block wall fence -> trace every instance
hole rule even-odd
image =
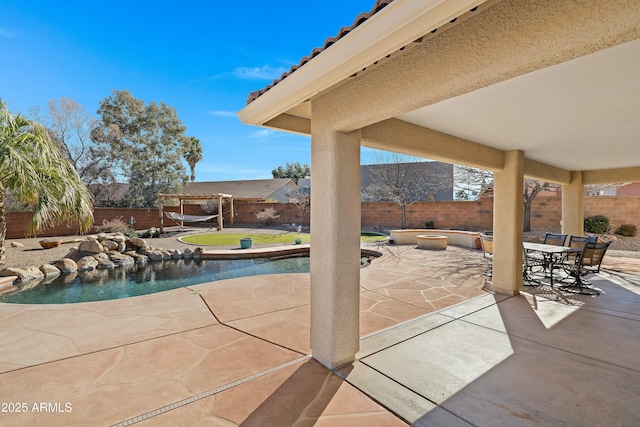
[[[483,230],[493,228],[493,199],[488,198],[477,201],[436,202],[419,202],[406,207],[407,228],[424,228],[425,222],[433,221],[436,228]],[[612,224],[633,224],[640,228],[640,197],[635,196],[617,197],[600,196],[584,198],[584,217],[601,214],[607,216]],[[273,207],[280,216],[273,222],[277,224],[309,224],[309,208],[303,221],[301,209],[293,204],[285,203],[238,203],[234,204],[235,226],[260,225],[255,216],[257,212],[268,207]],[[94,208],[94,225],[100,225],[105,221],[120,218],[127,223],[132,215],[135,219],[135,228],[141,230],[159,226],[159,214],[158,209]],[[395,203],[385,202],[362,202],[362,227],[401,228],[401,210]],[[561,199],[553,197],[541,197],[534,200],[531,215],[532,228],[543,228],[560,229],[561,211]],[[7,227],[6,239],[15,239],[25,237],[27,225],[32,216],[32,212],[8,212],[6,215]],[[79,234],[77,226],[62,224],[53,228],[39,232],[38,237],[44,237]],[[198,205],[184,205],[184,213],[192,215],[206,215]],[[174,222],[164,216],[164,226],[176,226]],[[224,216],[225,225],[230,225],[229,211]],[[165,207],[166,211],[177,211],[178,207]]]

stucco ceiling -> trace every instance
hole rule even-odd
[[[640,40],[636,40],[612,48],[524,75],[402,115],[399,119],[502,150],[523,150],[528,158],[569,170],[591,170],[637,166],[640,155]]]

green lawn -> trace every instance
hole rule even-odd
[[[255,245],[263,244],[294,243],[297,236],[304,242],[310,242],[310,235],[307,233],[259,234],[223,233],[209,233],[207,234],[200,234],[182,237],[182,240],[188,243],[200,245],[239,245],[239,240],[242,238],[252,237]]]
[[[310,234],[306,233],[260,234],[217,233],[207,233],[188,236],[183,237],[182,240],[188,243],[199,245],[209,245],[213,246],[218,245],[222,246],[239,245],[239,239],[249,237],[253,237],[253,244],[257,245],[264,244],[275,244],[288,243],[293,244],[296,238],[299,237],[303,243],[310,242]],[[364,233],[361,237],[361,242],[375,242],[384,240],[387,236],[371,235]]]

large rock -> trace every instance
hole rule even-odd
[[[148,250],[141,253],[146,256],[147,256],[149,260],[154,261],[161,261],[163,260],[163,256],[161,252],[156,250]]]
[[[77,265],[78,271],[91,271],[95,269],[98,265],[98,261],[95,257],[91,256],[86,256],[77,261]]]
[[[11,276],[18,276],[18,282],[27,282],[35,279],[36,278],[31,272],[26,269],[11,267],[4,269],[0,271],[0,277]]]
[[[134,258],[133,258],[129,256],[118,252],[113,251],[109,253],[109,259],[117,266],[121,266],[134,264]]]
[[[109,259],[109,255],[106,253],[101,253],[93,255],[94,258],[99,261],[103,260],[108,261]]]
[[[108,251],[117,250],[119,245],[118,244],[116,241],[112,240],[104,240],[101,242],[102,244]]]
[[[133,258],[136,264],[145,263],[148,259],[149,258],[145,255],[134,251],[129,251],[124,254]]]
[[[183,256],[181,252],[177,249],[171,253],[172,259],[183,259]]]
[[[99,259],[98,262],[97,269],[111,269],[115,268],[115,263],[108,259]]]
[[[192,250],[189,248],[185,248],[185,249],[183,252],[183,258],[186,259],[192,259],[193,257],[193,250]]]
[[[203,248],[201,247],[197,247],[193,253],[193,258],[194,260],[198,260],[202,258]]]
[[[49,264],[44,264],[40,266],[40,270],[43,274],[45,278],[51,278],[59,276],[61,272],[58,268],[53,265]]]
[[[77,247],[71,247],[68,252],[64,257],[65,258],[75,259],[79,252],[79,251]]]
[[[120,233],[121,234],[115,233],[110,239],[118,243],[125,243],[127,239],[126,240],[126,236],[125,236]]]
[[[16,248],[20,248],[24,247],[24,244],[23,244],[19,242],[11,242],[10,246]]]
[[[86,240],[79,245],[78,249],[80,252],[95,253],[99,253],[104,252],[103,246],[101,245],[99,241],[95,240]]]
[[[40,279],[44,278],[44,274],[38,267],[34,266],[29,266],[24,269],[35,279]]]
[[[137,237],[133,237],[129,239],[128,243],[130,246],[135,247],[142,248],[147,246],[146,241],[140,238]]]
[[[73,260],[69,258],[63,258],[54,264],[61,272],[66,274],[73,273],[77,272],[78,268],[76,262]]]

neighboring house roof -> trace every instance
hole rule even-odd
[[[380,175],[383,169],[387,169],[392,177],[398,174],[398,170],[402,173],[407,173],[410,177],[415,174],[422,174],[426,176],[425,180],[427,184],[431,181],[440,181],[432,184],[439,189],[427,194],[423,188],[408,189],[409,200],[416,201],[449,201],[453,200],[453,165],[447,163],[435,162],[415,162],[384,164],[361,165],[360,169],[361,181],[361,188],[364,192],[367,187],[381,181]],[[413,179],[414,183],[418,181]]]
[[[251,180],[223,181],[203,182],[192,182],[185,185],[180,193],[186,195],[197,195],[223,193],[232,195],[235,200],[251,200],[262,201],[270,199],[274,199],[282,201],[280,194],[284,192],[289,192],[297,187],[294,181],[289,178],[275,178],[273,179]]]
[[[616,195],[621,196],[640,196],[640,182],[634,182],[636,183],[631,183],[617,188],[617,192]]]

